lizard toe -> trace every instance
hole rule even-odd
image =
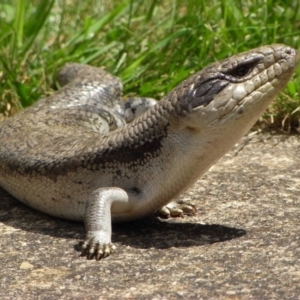
[[[96,260],[100,260],[114,253],[116,249],[115,245],[111,243],[107,244],[103,244],[98,242],[93,239],[86,239],[82,245],[82,250],[81,252],[82,256],[86,256],[88,258],[86,259],[91,259],[95,258]]]
[[[196,206],[192,202],[185,200],[177,200],[176,202],[172,202],[164,206],[157,211],[156,214],[160,217],[165,219],[170,218],[184,217],[184,215],[192,216],[196,214]]]

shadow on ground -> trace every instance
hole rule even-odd
[[[137,248],[146,249],[151,248],[164,249],[172,247],[181,247],[200,246],[233,239],[240,237],[246,234],[245,230],[214,224],[208,225],[189,223],[188,217],[183,219],[181,218],[165,220],[153,216],[141,220],[125,223],[113,224],[113,241],[122,244]],[[72,239],[80,233],[82,240],[85,233],[83,223],[67,221],[52,217],[33,210],[20,203],[8,194],[7,192],[0,188],[0,222],[13,228],[58,238]],[[80,251],[81,242],[73,247],[78,251]]]

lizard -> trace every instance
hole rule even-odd
[[[171,203],[170,210],[175,207],[172,201],[185,191],[237,142],[252,126],[290,79],[300,58],[297,50],[285,45],[273,44],[253,49],[213,63],[186,79],[159,101],[143,98],[121,101],[122,87],[121,80],[100,68],[75,63],[67,64],[57,76],[62,89],[0,123],[0,186],[21,202],[37,210],[53,216],[78,221],[83,221],[86,229],[86,237],[82,244],[82,254],[88,258],[102,259],[115,252],[116,247],[111,240],[111,221],[127,221],[144,217]]]

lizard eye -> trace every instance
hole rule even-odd
[[[227,75],[231,75],[232,77],[239,78],[243,77],[249,74],[258,63],[259,62],[261,58],[260,57],[258,58],[253,58],[245,62],[243,62],[239,64],[230,70],[226,72]]]
[[[250,70],[251,69],[246,66],[242,66],[238,68],[237,68],[234,73],[235,75],[235,77],[242,77],[248,74]]]
[[[238,78],[243,77],[249,74],[252,70],[254,66],[252,65],[254,64],[246,64],[248,65],[244,65],[238,66],[228,72],[227,74]]]

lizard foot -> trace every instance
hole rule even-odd
[[[175,202],[171,202],[168,204],[159,209],[156,213],[159,217],[163,218],[178,217],[184,217],[184,215],[189,215],[191,216],[196,214],[196,205],[187,200],[178,200]]]
[[[93,259],[95,257],[96,260],[99,260],[108,256],[114,253],[116,249],[115,245],[111,243],[107,244],[103,244],[98,242],[93,238],[91,239],[87,238],[83,243],[81,249],[82,247],[82,253],[81,251],[82,256],[86,256],[88,260],[89,259]]]

